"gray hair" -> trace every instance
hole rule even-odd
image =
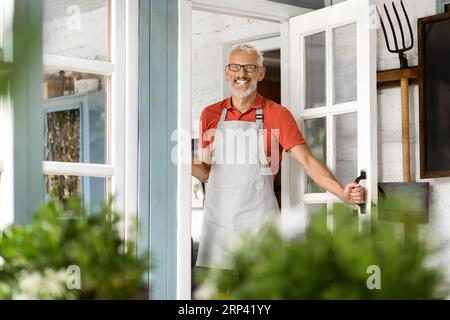
[[[240,44],[232,49],[228,56],[228,62],[230,58],[232,54],[233,54],[240,51],[245,51],[246,53],[256,55],[258,59],[258,64],[259,66],[263,66],[263,61],[264,59],[262,53],[257,49],[253,46],[248,44]]]

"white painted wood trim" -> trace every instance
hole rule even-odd
[[[114,64],[109,62],[92,60],[83,59],[61,56],[57,55],[53,55],[43,54],[43,62],[45,66],[53,67],[65,70],[83,72],[95,74],[99,74],[109,76],[113,74],[114,70]]]
[[[111,180],[111,192],[114,199],[114,208],[121,213],[125,213],[125,198],[126,192],[125,173],[126,157],[125,153],[126,149],[126,111],[127,107],[126,102],[126,52],[124,44],[126,43],[126,1],[111,1],[111,60],[115,67],[112,77],[111,108],[111,125],[109,133],[110,139],[109,143],[111,158],[109,163],[115,167],[115,174]],[[124,237],[124,229],[122,233]]]
[[[210,12],[220,14],[225,14],[268,21],[282,23],[280,22],[287,21],[291,17],[303,14],[312,10],[310,9],[262,0],[245,1],[239,0],[192,0],[192,9]]]
[[[281,104],[289,110],[291,109],[289,91],[290,93],[290,46],[289,23],[286,21],[281,23],[280,30],[280,37],[281,41],[280,54],[281,80]],[[290,176],[289,174],[291,165],[298,165],[295,160],[290,157],[285,151],[282,156],[283,158],[281,165],[281,217],[282,219],[293,213],[290,209],[289,203],[291,202],[290,195]]]
[[[358,29],[359,33],[357,36],[358,42],[358,46],[357,50],[363,52],[361,55],[367,57],[369,64],[358,63],[358,97],[361,97],[361,106],[366,106],[358,111],[358,171],[364,169],[367,173],[367,179],[364,184],[367,190],[366,206],[367,214],[362,215],[359,210],[359,222],[368,221],[376,221],[376,216],[377,212],[373,209],[372,204],[376,204],[378,200],[378,154],[377,149],[378,143],[377,124],[378,126],[377,113],[377,87],[376,76],[377,50],[375,50],[377,43],[377,34],[375,25],[371,19],[367,18],[374,16],[376,20],[376,13],[374,9],[374,0],[364,0],[366,8],[369,12],[362,13],[358,22],[363,27]],[[364,92],[363,88],[371,88],[370,92]]]
[[[139,92],[139,68],[138,64],[139,58],[139,0],[129,0],[126,4],[126,80],[126,120],[125,173],[125,241],[131,240],[137,242],[138,236],[135,231],[137,227],[138,197],[138,112],[139,100],[138,96]]]
[[[309,194],[304,194],[303,198],[304,202],[308,204],[315,203],[325,203],[328,201],[329,197],[330,196],[326,193],[307,193]]]
[[[14,198],[14,140],[13,117],[13,107],[10,94],[0,97],[0,135],[1,139],[0,148],[0,230],[14,222],[14,205],[15,207]]]
[[[191,159],[191,145],[192,89],[192,2],[188,0],[179,0],[179,13],[178,58],[179,62],[178,95],[178,131],[175,137],[178,141],[177,159],[178,163],[177,200],[177,290],[176,296],[178,300],[182,300],[191,299],[191,209],[191,192],[192,182]]]
[[[350,113],[358,111],[358,107],[356,102],[350,102],[343,104],[335,105],[327,107],[327,106],[308,109],[303,109],[305,110],[300,111],[300,116],[302,119],[311,118],[323,117],[343,114]]]
[[[56,175],[79,176],[83,176],[105,178],[114,177],[115,169],[112,165],[95,164],[73,163],[65,162],[47,161],[43,161],[43,171],[44,175]]]

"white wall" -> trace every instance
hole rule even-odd
[[[422,236],[432,240],[432,244],[443,245],[443,249],[439,254],[435,262],[442,264],[449,278],[450,275],[450,220],[450,178],[428,179],[420,180],[419,145],[419,102],[418,85],[410,86],[410,123],[411,145],[412,171],[413,176],[417,182],[430,182],[429,223],[422,228]],[[401,132],[401,101],[399,88],[384,89],[378,92],[378,132],[379,178],[379,182],[397,182],[402,181],[402,155]],[[418,61],[417,42],[417,18],[436,14],[436,5],[435,0],[406,0],[404,3],[412,24],[415,40],[414,48],[408,52],[408,60],[410,65],[417,65]],[[381,30],[378,34],[378,70],[385,70],[399,67],[398,57],[388,52],[385,43]],[[377,1],[382,4],[389,1]]]
[[[44,50],[44,54],[50,54],[105,61],[107,58],[107,9],[105,0],[80,0],[75,2],[68,0],[45,0],[44,5],[44,25],[43,30]]]

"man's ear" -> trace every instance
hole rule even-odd
[[[259,68],[259,77],[258,81],[262,81],[264,78],[266,74],[266,68],[263,66]]]
[[[229,81],[228,67],[226,66],[225,65],[224,71],[224,75],[226,80]]]

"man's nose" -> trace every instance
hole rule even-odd
[[[236,73],[240,76],[247,75],[247,73],[242,66],[239,71]]]

